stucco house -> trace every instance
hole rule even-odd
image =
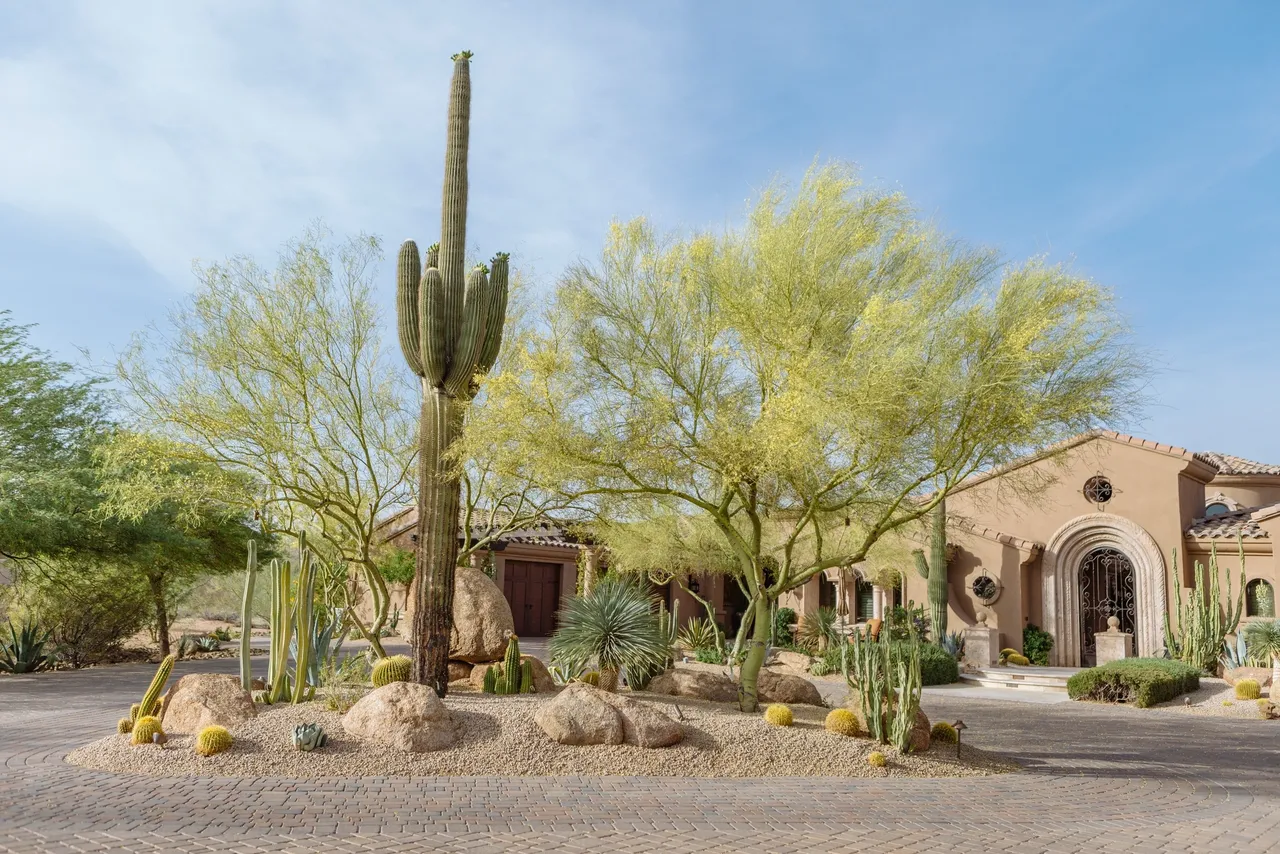
[[[1052,450],[969,480],[948,498],[948,537],[949,629],[975,625],[979,612],[1000,632],[1000,645],[1020,649],[1023,627],[1036,624],[1056,638],[1050,663],[1060,666],[1086,666],[1095,662],[1095,633],[1107,630],[1107,618],[1118,617],[1120,631],[1134,634],[1135,655],[1154,655],[1164,646],[1162,619],[1175,611],[1175,580],[1185,590],[1194,586],[1194,563],[1208,564],[1215,548],[1223,579],[1238,593],[1240,573],[1239,541],[1243,542],[1246,585],[1245,620],[1275,617],[1275,592],[1280,576],[1275,547],[1280,538],[1280,467],[1215,452],[1196,452],[1110,431],[1095,431],[1077,437]],[[871,610],[877,617],[893,595],[924,603],[927,583],[908,568],[904,591],[871,591]],[[797,598],[802,614],[819,606],[823,581],[814,580]]]

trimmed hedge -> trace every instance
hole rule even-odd
[[[1199,686],[1200,669],[1175,660],[1148,658],[1134,658],[1115,661],[1102,666],[1080,671],[1068,680],[1068,693],[1071,698],[1118,703],[1132,702],[1135,706],[1143,708],[1173,699],[1181,694],[1196,690]]]

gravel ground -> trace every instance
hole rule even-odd
[[[1257,720],[1263,717],[1260,712],[1256,700],[1235,700],[1234,688],[1221,679],[1201,677],[1199,689],[1168,702],[1155,705],[1153,709],[1177,713],[1252,720]],[[1191,700],[1191,705],[1187,706],[1185,700],[1188,696]],[[1262,698],[1266,699],[1267,695],[1264,689]]]
[[[339,716],[319,703],[265,708],[256,719],[232,729],[236,744],[227,752],[206,759],[193,754],[193,736],[172,736],[165,747],[130,745],[128,736],[112,735],[73,751],[65,758],[68,763],[102,770],[164,776],[256,777],[489,776],[631,775],[677,777],[932,777],[983,776],[1017,770],[1017,765],[997,755],[966,746],[957,761],[953,745],[937,745],[924,754],[902,756],[867,739],[841,737],[821,728],[827,709],[793,705],[796,723],[791,729],[771,726],[758,715],[744,715],[729,705],[640,693],[634,696],[654,704],[673,717],[683,716],[686,740],[670,748],[652,750],[629,746],[566,746],[555,743],[532,722],[535,708],[549,699],[532,696],[503,697],[459,691],[445,700],[464,732],[456,747],[432,753],[410,754],[347,737]],[[328,746],[314,753],[297,752],[289,743],[293,726],[303,721],[319,723],[329,736]],[[866,756],[878,748],[890,759],[887,769],[870,768]]]

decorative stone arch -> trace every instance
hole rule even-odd
[[[1166,569],[1160,547],[1146,530],[1127,518],[1107,513],[1093,513],[1076,517],[1059,528],[1049,540],[1043,557],[1043,610],[1048,630],[1055,639],[1050,661],[1057,666],[1080,666],[1080,641],[1079,574],[1083,558],[1096,548],[1111,547],[1123,553],[1133,564],[1135,585],[1135,646],[1139,655],[1154,655],[1162,646],[1162,618],[1166,610]]]

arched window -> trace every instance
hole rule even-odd
[[[1220,502],[1216,502],[1208,505],[1205,509],[1204,518],[1210,518],[1231,512],[1231,509],[1225,504]]]
[[[1248,583],[1246,587],[1245,604],[1246,616],[1272,618],[1276,617],[1274,589],[1270,583],[1262,579],[1254,579]]]

